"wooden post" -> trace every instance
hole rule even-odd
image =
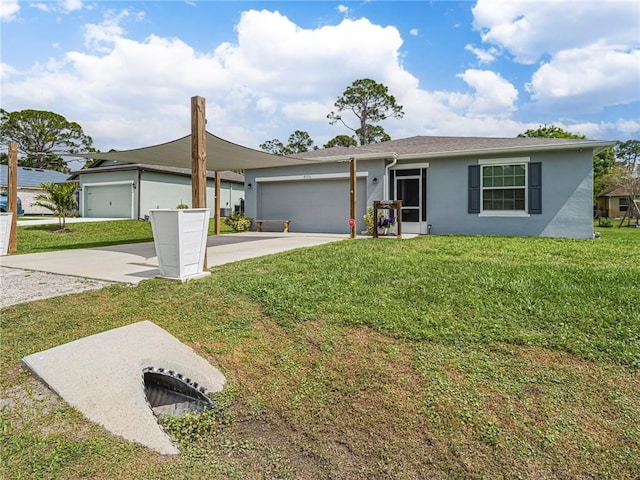
[[[350,218],[355,220],[354,224],[350,228],[350,238],[354,239],[356,236],[357,221],[356,218],[356,203],[357,199],[356,194],[357,187],[356,176],[356,161],[355,157],[350,159]]]
[[[220,177],[220,171],[215,171],[215,205],[214,209],[215,213],[215,234],[218,235],[220,234],[220,184],[221,186]]]
[[[203,97],[195,96],[191,98],[191,115],[192,175],[192,208],[206,208],[206,127],[205,100]],[[204,265],[202,269],[207,270],[207,258],[205,249]]]
[[[8,180],[7,203],[7,212],[13,212],[10,230],[10,234],[7,252],[10,253],[15,253],[17,250],[17,189],[18,182],[17,175],[17,167],[18,145],[16,142],[9,142],[9,148],[8,152],[9,156],[8,163]]]

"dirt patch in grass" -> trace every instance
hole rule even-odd
[[[255,326],[260,334],[218,359],[233,372],[233,381],[241,393],[234,406],[234,425],[224,433],[251,447],[242,451],[247,475],[255,479],[269,457],[263,449],[270,445],[271,457],[284,459],[296,478],[454,478],[510,476],[529,478],[575,478],[616,472],[617,478],[631,478],[635,467],[640,467],[639,438],[623,434],[625,422],[640,419],[632,402],[640,401],[637,376],[616,367],[605,367],[562,353],[523,347],[496,354],[483,349],[454,351],[440,344],[412,343],[391,338],[366,327],[341,327],[323,321],[307,322],[287,329],[265,319]],[[632,418],[614,420],[621,408],[629,410]],[[621,406],[607,399],[614,396],[627,398]]]

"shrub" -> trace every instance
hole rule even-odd
[[[176,209],[187,209],[189,208],[187,204],[181,203],[176,206]]]
[[[362,217],[365,221],[367,232],[369,235],[373,235],[375,226],[374,215],[374,211],[373,206],[368,206],[367,209],[367,213]]]
[[[235,231],[240,232],[248,230],[250,228],[253,219],[245,216],[243,212],[233,212],[224,219],[224,223]]]
[[[602,227],[611,227],[613,223],[612,219],[609,217],[601,217],[599,220],[599,226]]]

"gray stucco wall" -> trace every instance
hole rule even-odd
[[[172,175],[155,172],[142,172],[140,180],[142,185],[141,206],[140,210],[141,216],[148,215],[149,209],[166,208],[174,208],[181,203],[191,206],[192,200],[192,194],[191,177]],[[230,208],[233,212],[233,207],[240,204],[240,199],[243,194],[243,186],[239,184],[233,184],[229,182],[221,182],[220,194],[221,200],[220,204],[221,209]],[[207,180],[206,197],[206,206],[213,211],[215,203],[215,184],[213,180]]]
[[[291,231],[334,233],[349,233],[348,219],[349,203],[348,177],[350,170],[350,162],[333,162],[308,165],[247,170],[245,174],[245,214],[253,219],[286,218],[292,220]],[[357,162],[358,177],[357,182],[357,201],[356,228],[359,233],[366,228],[363,217],[366,213],[367,205],[371,205],[373,201],[383,196],[384,161],[380,160]],[[264,195],[268,195],[270,205],[277,204],[277,208],[266,213],[261,203]],[[311,177],[287,181],[265,181],[276,177],[295,177],[307,175]],[[339,179],[323,179],[315,176],[329,175],[333,174],[347,175]],[[346,187],[336,198],[337,182],[346,182]],[[278,184],[282,186],[279,195],[275,193],[276,202],[272,194],[277,191]],[[336,211],[335,202],[344,210]],[[304,203],[305,208],[301,209],[299,203]],[[331,198],[322,197],[325,192]],[[318,194],[317,187],[324,193]]]
[[[501,156],[496,155],[480,157],[476,155],[456,158],[430,158],[423,161],[413,158],[408,164],[428,163],[427,174],[427,222],[431,224],[431,234],[513,235],[581,238],[593,238],[592,205],[592,150],[583,151],[558,151],[520,154],[516,152]],[[510,157],[529,157],[529,162],[542,162],[542,213],[521,217],[493,217],[467,213],[468,191],[468,165],[477,165],[479,160],[506,158]],[[271,177],[342,173],[349,173],[349,162],[249,170],[245,175],[245,185],[252,184],[252,189],[245,189],[246,199],[245,209],[247,216],[255,218],[261,214],[259,202],[260,177]],[[386,162],[382,160],[363,160],[357,162],[357,172],[366,174],[366,203],[358,213],[358,231],[365,229],[362,217],[366,211],[366,205],[371,205],[373,201],[383,199],[383,182]],[[282,202],[296,202],[291,197],[292,188],[283,189]],[[321,219],[326,213],[322,212],[323,205],[319,203],[313,215]],[[300,195],[304,194],[304,179],[296,180],[301,186]],[[328,232],[341,233],[345,230],[341,227]],[[308,215],[312,212],[297,212],[296,215]],[[378,178],[378,182],[374,185],[373,178]]]
[[[467,213],[467,165],[478,164],[479,157],[470,156],[466,158],[456,159],[429,160],[430,166],[428,170],[427,205],[428,222],[432,225],[431,234],[480,234],[513,235],[583,238],[593,238],[592,203],[592,151],[582,152],[553,152],[519,156],[528,156],[531,162],[542,162],[542,214],[532,214],[527,217],[487,217]],[[493,159],[502,157],[492,156],[479,159]]]

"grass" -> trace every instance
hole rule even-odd
[[[44,225],[23,225],[18,227],[17,232],[18,254],[42,252],[56,250],[83,248],[94,248],[104,246],[132,243],[153,242],[151,223],[147,221],[135,220],[115,220],[103,222],[68,223],[67,228],[72,231],[68,233],[58,233],[59,227],[57,223]],[[230,228],[221,222],[221,233],[232,233]],[[210,220],[209,234],[214,235],[214,221]]]
[[[341,242],[216,267],[209,278],[184,284],[149,280],[134,288],[121,286],[9,307],[2,310],[1,381],[3,392],[0,478],[121,478],[124,471],[132,479],[214,478],[368,479],[469,478],[633,479],[640,470],[640,231],[636,229],[603,229],[600,240],[586,241],[530,238],[435,236],[402,241],[365,239]],[[18,365],[22,356],[100,331],[148,319],[169,331],[223,371],[229,382],[214,416],[186,420],[170,427],[183,444],[181,455],[166,458],[110,435],[51,395]]]

